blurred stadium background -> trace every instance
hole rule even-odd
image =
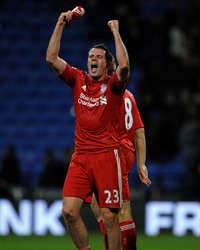
[[[131,64],[131,76],[128,87],[135,95],[145,126],[147,145],[147,163],[152,184],[148,190],[140,184],[135,166],[130,176],[131,195],[133,212],[139,234],[138,243],[142,250],[161,249],[199,249],[198,241],[200,236],[200,112],[200,48],[200,2],[196,0],[143,0],[121,1],[89,0],[85,1],[25,0],[1,0],[0,5],[0,108],[0,245],[0,249],[27,249],[26,242],[30,239],[29,246],[36,242],[32,249],[39,249],[40,242],[42,249],[53,249],[52,238],[57,244],[68,239],[62,236],[64,232],[63,222],[59,212],[62,185],[73,149],[74,131],[74,116],[71,89],[58,79],[51,71],[45,60],[47,45],[59,14],[78,5],[82,5],[86,11],[86,15],[63,32],[60,55],[73,66],[87,70],[87,51],[93,44],[104,42],[114,52],[113,39],[106,24],[109,19],[119,19],[121,34],[129,53]],[[98,226],[88,207],[84,206],[82,211],[91,232],[98,232]],[[40,216],[46,218],[39,227],[34,226],[39,220]],[[43,235],[38,238],[34,236],[25,238],[19,235],[33,235]],[[67,245],[65,249],[73,249],[70,240]],[[95,241],[98,242],[102,240],[97,233]],[[52,222],[44,216],[46,211]],[[23,214],[28,220],[23,222]],[[52,228],[57,225],[57,229],[53,232]],[[41,243],[41,239],[46,239],[45,243]],[[8,242],[17,242],[15,246]],[[59,239],[54,235],[61,235]]]

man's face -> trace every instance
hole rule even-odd
[[[93,48],[89,51],[88,60],[88,71],[91,78],[95,80],[100,80],[104,78],[107,73],[107,64],[105,55],[105,51],[103,49],[99,48]]]

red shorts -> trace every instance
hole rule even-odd
[[[87,197],[92,195],[93,191],[94,192],[100,207],[121,207],[122,203],[122,175],[123,175],[120,163],[120,157],[119,153],[117,149],[112,149],[108,151],[103,153],[92,152],[88,152],[81,153],[75,152],[72,157],[72,158],[65,181],[63,189],[63,197],[79,197],[85,201]]]
[[[134,162],[135,156],[134,152],[130,150],[125,147],[121,146],[120,150],[121,150],[122,155],[124,159],[122,162],[123,162],[123,172],[122,181],[123,199],[125,201],[130,200],[130,191],[129,187],[128,176],[130,173],[132,169]]]
[[[129,187],[128,176],[130,173],[132,169],[134,163],[135,157],[135,153],[132,151],[124,147],[121,147],[121,166],[123,170],[122,179],[122,196],[124,201],[130,200],[130,191]],[[91,203],[92,201],[92,194],[88,195],[84,201],[87,203]]]

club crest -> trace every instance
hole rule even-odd
[[[102,95],[103,94],[106,92],[107,88],[106,84],[102,84],[100,87],[100,91]]]

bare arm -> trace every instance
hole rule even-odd
[[[118,66],[116,72],[119,79],[120,80],[124,81],[125,80],[129,77],[130,72],[129,59],[128,53],[124,44],[122,40],[121,36],[119,32],[119,24],[118,20],[112,20],[108,22],[108,25],[111,30],[112,34],[113,32],[114,41],[115,39],[116,57],[118,62]]]
[[[135,130],[135,142],[137,158],[138,173],[139,175],[140,181],[147,186],[150,186],[151,182],[149,178],[148,177],[148,171],[146,165],[146,146],[145,133],[144,128],[139,128]]]
[[[60,45],[61,38],[62,36],[63,30],[66,24],[66,22],[69,22],[72,18],[72,12],[70,11],[62,13],[61,14],[59,17],[55,27],[52,35],[50,39],[46,54],[46,60],[51,67],[56,73],[60,73],[63,72],[66,66],[66,61],[65,61],[59,57]]]

